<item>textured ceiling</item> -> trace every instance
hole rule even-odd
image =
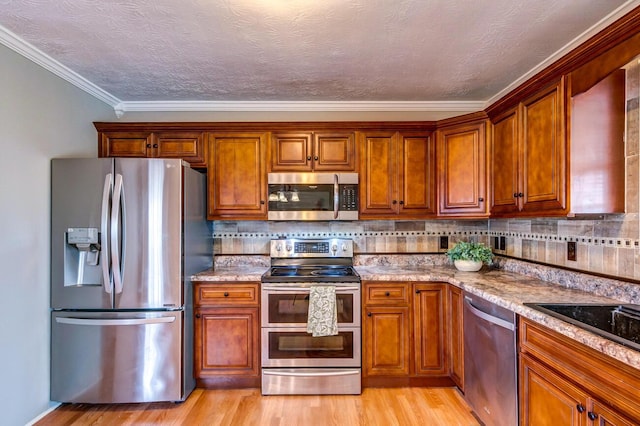
[[[95,0],[0,0],[0,25],[122,101],[480,101],[492,97],[623,4],[624,0]]]

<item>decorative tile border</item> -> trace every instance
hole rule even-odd
[[[272,239],[283,238],[344,238],[367,237],[402,237],[425,236],[485,236],[490,235],[489,231],[482,231],[477,231],[366,231],[344,232],[302,232],[280,233],[267,233],[259,232],[235,233],[227,232],[213,233],[213,238],[268,238]]]
[[[640,241],[632,239],[622,238],[596,237],[572,236],[561,236],[555,235],[520,232],[512,232],[490,231],[486,234],[491,237],[494,236],[503,236],[528,240],[559,242],[575,242],[587,245],[598,246],[602,246],[622,248],[640,248]]]

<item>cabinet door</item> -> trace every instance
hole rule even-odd
[[[271,171],[311,171],[313,166],[312,137],[312,133],[273,133],[271,137],[271,152],[272,158]]]
[[[416,375],[446,376],[448,371],[445,353],[446,337],[446,320],[445,316],[446,284],[414,284],[413,320],[414,324],[414,362]]]
[[[571,426],[586,425],[587,394],[553,372],[526,355],[520,355],[520,397],[521,425],[526,426],[551,426],[562,425]]]
[[[437,149],[438,154],[439,190],[439,215],[483,217],[487,215],[486,190],[486,154],[485,121],[479,123],[454,126],[439,131]]]
[[[435,198],[436,187],[435,173],[436,169],[435,158],[435,143],[429,134],[400,134],[399,149],[397,156],[400,163],[399,170],[399,214],[405,217],[418,218],[436,215]]]
[[[593,418],[593,426],[637,426],[638,423],[630,420],[624,417],[608,406],[592,399],[591,406],[587,415],[589,419]]]
[[[195,167],[202,167],[206,166],[204,147],[204,134],[197,131],[195,132],[159,132],[155,133],[155,138],[153,142],[154,152],[154,157],[165,158],[180,158],[185,160]]]
[[[208,218],[212,220],[219,219],[266,219],[266,179],[265,164],[266,134],[251,134],[219,135],[211,134],[209,138],[208,185]]]
[[[519,181],[519,156],[518,129],[519,109],[516,107],[497,117],[493,126],[491,149],[491,177],[490,181],[492,185],[491,198],[491,214],[498,214],[512,213],[518,211],[521,197],[521,191]]]
[[[259,362],[259,319],[258,308],[246,308],[230,307],[228,308],[200,308],[196,310],[195,331],[195,373],[197,378],[203,378],[220,375],[231,376],[237,375],[250,376],[256,376],[260,375]]]
[[[364,337],[363,348],[364,353],[363,366],[363,376],[408,376],[410,369],[410,336],[409,307],[365,307],[364,324],[363,333]]]
[[[314,147],[313,152],[314,170],[319,171],[355,171],[356,167],[355,150],[355,138],[353,132],[342,133],[338,132],[322,132],[314,134]]]
[[[151,132],[105,132],[101,134],[99,150],[101,157],[139,157],[143,158],[151,155],[152,149],[152,136]]]
[[[398,209],[397,181],[396,150],[396,132],[370,132],[365,134],[360,134],[360,156],[361,160],[360,173],[360,218],[366,218],[385,217],[397,215]]]
[[[449,342],[448,346],[451,377],[457,386],[464,392],[464,355],[463,322],[463,299],[462,292],[459,288],[452,285],[448,285],[448,303],[449,331],[448,329]]]
[[[566,150],[564,104],[564,78],[555,85],[522,103],[522,127],[523,189],[522,211],[546,212],[551,211],[564,212],[566,205]]]

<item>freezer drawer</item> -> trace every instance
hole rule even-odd
[[[91,403],[121,403],[184,400],[193,387],[192,378],[187,378],[186,384],[183,370],[182,345],[183,311],[159,312],[73,312],[53,311],[52,317],[51,374],[51,399],[55,401]]]

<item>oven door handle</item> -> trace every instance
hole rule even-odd
[[[262,286],[262,290],[268,291],[283,292],[294,292],[292,291],[301,292],[309,292],[311,287],[289,287],[267,286]],[[355,291],[359,290],[359,287],[355,286],[336,286],[336,293],[348,291]],[[329,284],[317,284],[320,285],[331,285]]]
[[[337,376],[341,376],[354,375],[361,374],[359,370],[338,371],[320,372],[300,372],[278,371],[271,371],[267,369],[262,369],[262,375],[286,376],[301,377],[316,377]]]

